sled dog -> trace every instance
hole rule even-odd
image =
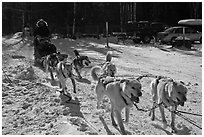
[[[184,106],[185,101],[186,103],[187,97],[186,99],[187,89],[183,82],[177,82],[172,79],[168,79],[156,78],[150,84],[151,91],[152,95],[153,102],[153,107],[158,104],[163,103],[164,106],[167,107],[171,107],[172,111],[176,110],[178,105]],[[167,122],[165,118],[164,109],[165,108],[161,105],[159,105],[159,107],[161,114],[163,125],[164,128],[168,127],[167,126]],[[175,125],[175,113],[171,112],[171,124],[172,132],[176,132]],[[154,109],[150,111],[151,120],[153,120],[155,119],[155,111]]]
[[[112,57],[112,53],[111,52],[107,52],[106,56],[106,60],[104,64],[100,67],[101,66],[95,66],[91,69],[93,70],[94,69],[93,73],[94,72],[98,72],[98,75],[100,75],[100,77],[107,77],[105,76],[115,77],[115,75],[117,71],[115,64],[114,65],[111,61]]]
[[[89,65],[91,62],[88,57],[89,56],[83,56],[79,54],[77,50],[74,50],[74,53],[76,57],[73,59],[72,63],[71,63],[79,78],[81,79],[82,77],[80,73],[82,68],[86,67],[84,66],[89,66]]]
[[[42,57],[42,64],[45,69],[45,70],[50,72],[50,76],[53,81],[54,79],[53,72],[56,68],[57,64],[59,61],[57,55],[57,53],[53,53],[44,57]]]
[[[76,87],[75,80],[73,76],[72,67],[71,63],[67,62],[64,62],[60,61],[57,65],[56,69],[58,80],[59,78],[59,87],[62,88],[62,93],[67,95],[67,91],[66,82],[67,78],[70,78],[73,86],[73,92],[76,93]]]
[[[91,75],[94,80],[98,81],[95,90],[97,97],[97,106],[98,110],[100,107],[100,103],[105,95],[109,97],[111,104],[111,115],[112,125],[116,127],[117,125],[115,121],[114,116],[116,116],[118,125],[119,125],[121,133],[124,134],[126,134],[125,128],[124,127],[122,118],[121,113],[124,108],[125,108],[125,116],[126,120],[124,121],[128,122],[129,120],[129,115],[130,109],[133,105],[133,102],[138,103],[139,103],[139,97],[142,96],[141,87],[142,87],[140,81],[136,79],[126,79],[118,80],[113,77],[108,77],[110,76],[104,77],[98,77],[96,73],[96,70],[98,69],[92,69],[91,71]]]

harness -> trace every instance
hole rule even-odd
[[[67,78],[62,69],[62,67],[63,63],[60,64],[60,69],[62,74],[64,78]],[[68,74],[68,77],[71,77],[71,74]]]
[[[103,77],[101,77],[100,76],[99,81],[100,79],[104,87],[105,88],[109,83],[116,82],[117,82],[118,80],[119,84],[123,82],[123,80],[112,78],[114,77],[110,77],[110,79],[107,79]],[[127,101],[123,95],[127,96],[120,90],[121,94],[121,96],[125,104],[128,105]]]
[[[128,105],[127,101],[126,100],[123,96],[121,96],[126,105]]]
[[[56,60],[56,64],[58,64],[59,63],[59,59],[58,61],[57,57],[53,57],[57,59],[53,61],[52,58],[53,60],[52,55],[50,55],[49,58],[50,58],[48,63],[50,67],[51,65],[54,69],[55,65],[55,64],[54,64]]]
[[[162,85],[163,91],[162,95],[163,94],[166,94],[166,96],[164,96],[166,100],[170,105],[172,103],[175,104],[177,103],[169,97],[168,88],[169,85],[168,84],[174,81],[168,80],[163,81],[165,82],[163,86]],[[166,105],[164,101],[162,101],[164,105]]]
[[[60,69],[62,74],[65,79],[66,77],[63,71],[62,70],[62,63],[60,63]]]
[[[85,59],[85,56],[78,56],[73,60],[74,64],[75,64],[79,65],[82,69],[84,66],[82,61]],[[73,64],[73,63],[72,62],[72,64]]]

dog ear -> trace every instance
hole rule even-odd
[[[120,79],[120,83],[122,83],[126,81],[126,79],[122,79],[121,81]]]
[[[176,86],[177,86],[178,83],[174,81],[173,80],[173,85]]]
[[[121,84],[120,82],[120,88],[124,93],[126,86],[126,82],[122,82]]]
[[[144,76],[142,75],[137,78],[135,79],[139,81],[144,77]]]
[[[182,81],[179,82],[184,85],[186,84]]]
[[[122,79],[121,81],[120,79],[120,87],[124,93],[126,86],[126,84],[130,81],[126,79]]]

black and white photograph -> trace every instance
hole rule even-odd
[[[182,1],[178,2],[164,1],[44,1],[12,1],[2,1],[1,6],[2,10],[2,37],[1,41],[2,61],[2,116],[1,121],[2,135],[198,135],[202,136],[202,10],[202,1]]]

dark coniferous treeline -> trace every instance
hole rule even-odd
[[[175,25],[178,21],[182,19],[197,18],[202,18],[202,2],[172,2],[174,3],[166,2],[138,2],[134,3],[130,2],[110,2],[106,3],[102,2],[76,2],[75,4],[72,2],[43,2],[2,2],[2,34],[8,34],[13,33],[17,31],[21,31],[24,25],[28,25],[33,28],[38,19],[42,18],[47,21],[52,32],[63,33],[87,32],[96,31],[100,33],[104,32],[105,26],[105,22],[108,21],[110,26],[110,29],[114,31],[120,31],[126,22],[130,20],[135,21],[157,21],[164,22],[170,25]],[[73,23],[75,18],[75,23]]]

